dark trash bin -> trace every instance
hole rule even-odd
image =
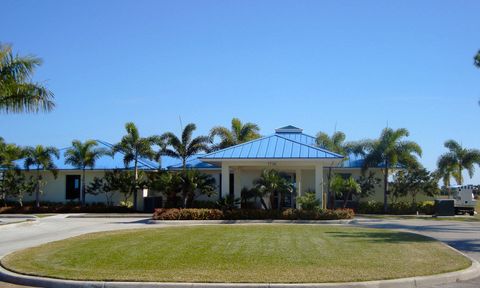
[[[162,197],[145,197],[144,200],[144,212],[146,212],[153,213],[155,208],[162,208]]]
[[[438,216],[455,216],[455,200],[453,199],[436,199],[435,202],[435,215]]]

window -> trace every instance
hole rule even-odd
[[[80,197],[80,175],[66,175],[66,195],[65,199],[68,200],[79,199]]]

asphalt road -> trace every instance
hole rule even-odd
[[[122,229],[143,228],[160,227],[147,224],[147,218],[66,218],[67,215],[57,215],[40,219],[34,222],[27,222],[19,224],[13,224],[0,226],[0,257],[16,250],[38,245],[47,242],[59,240],[87,233],[93,232]],[[398,230],[414,232],[432,237],[451,245],[480,262],[480,223],[448,221],[418,220],[387,220],[358,218],[350,225],[366,227]],[[438,285],[431,288],[463,288],[480,287],[480,277],[469,281],[445,285]],[[0,287],[7,287],[12,288],[23,287],[0,282]]]
[[[352,225],[375,228],[398,230],[417,233],[432,237],[448,244],[480,262],[480,222],[442,221],[417,219],[401,220],[391,220],[367,219],[357,218]],[[479,277],[468,281],[432,286],[432,288],[480,288],[480,274]]]

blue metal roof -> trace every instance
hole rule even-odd
[[[276,130],[278,131],[275,134],[250,141],[207,154],[199,158],[201,160],[226,159],[326,159],[340,159],[345,156],[314,146],[315,142],[315,137],[301,133],[301,129],[292,126],[288,126]],[[282,132],[286,130],[291,132]]]
[[[191,169],[213,170],[215,170],[222,169],[219,166],[201,161],[202,160],[198,159],[206,154],[199,154],[191,157],[187,159],[186,164],[186,168]],[[165,166],[164,166],[162,162],[162,167],[166,167],[170,170],[176,170],[183,169],[183,166],[181,162],[179,164],[177,159],[176,158],[177,162],[175,165]]]
[[[88,168],[88,170],[101,170],[124,169],[133,169],[133,162],[129,163],[129,167],[125,167],[123,160],[123,154],[119,152],[114,155],[114,157],[108,155],[104,155],[95,161],[95,167],[92,169]],[[65,160],[64,153],[69,147],[59,149],[60,155],[59,159],[53,158],[54,162],[58,170],[74,170],[78,169],[70,165],[65,164]],[[139,159],[138,164],[138,168],[141,170],[152,170],[159,169],[159,163],[145,159]],[[113,145],[107,142],[99,140],[95,140],[98,142],[98,148],[111,149]],[[20,169],[24,169],[24,159],[20,159],[15,161]]]

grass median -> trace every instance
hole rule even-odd
[[[82,280],[192,282],[307,283],[359,281],[398,278],[450,272],[468,267],[471,261],[433,239],[413,234],[385,230],[332,226],[302,225],[216,225],[130,230],[88,234],[31,248],[13,253],[2,259],[2,266],[20,273],[58,278]]]

